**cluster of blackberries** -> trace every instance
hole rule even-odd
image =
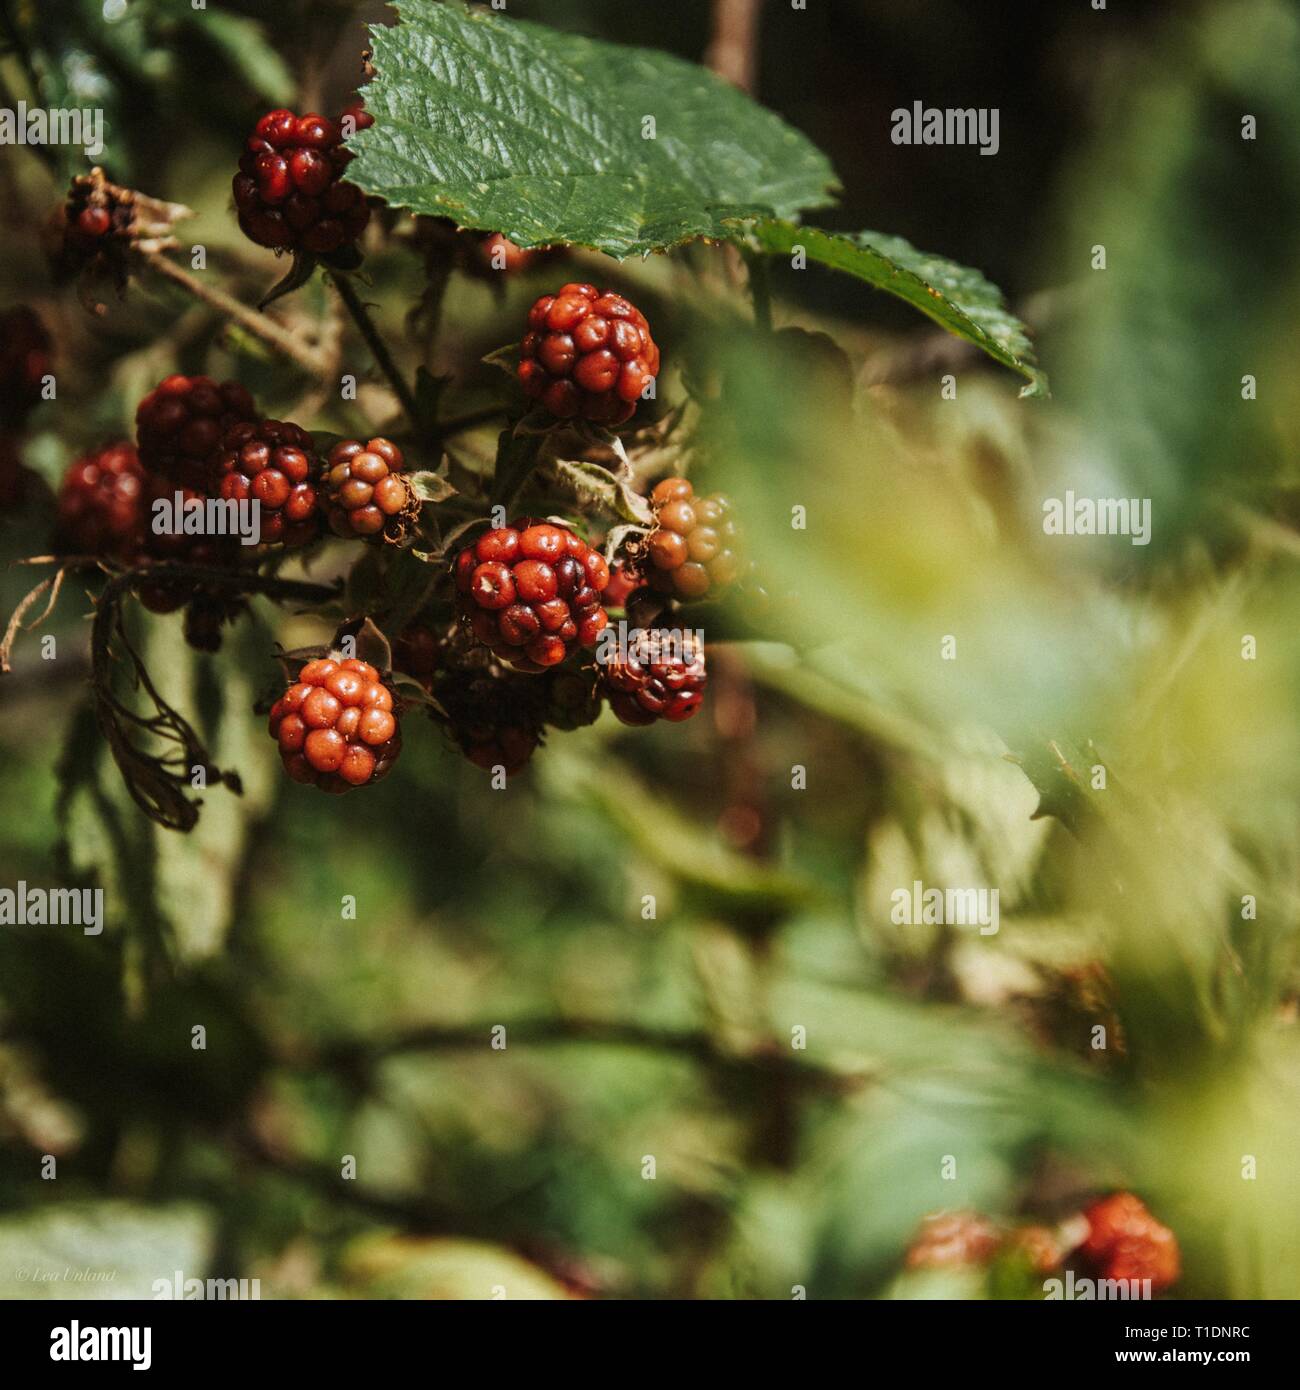
[[[324,658],[308,662],[270,711],[269,732],[276,739],[286,772],[294,781],[311,784],[325,791],[341,792],[379,780],[389,773],[400,751],[401,741],[392,693],[374,666],[357,659]]]
[[[625,423],[632,415],[647,386],[659,375],[660,355],[644,315],[624,297],[612,292],[601,292],[587,283],[572,283],[535,301],[529,314],[528,329],[521,343],[518,376],[525,394],[558,419],[580,418],[608,427]]]
[[[659,482],[650,494],[657,524],[646,545],[645,579],[654,590],[688,601],[713,596],[736,580],[742,569],[739,532],[731,515],[731,503],[722,493],[702,498],[696,497],[691,483],[686,478],[672,477]]]
[[[526,765],[549,728],[571,730],[593,722],[601,711],[594,672],[588,668],[557,667],[529,675],[506,665],[462,631],[439,632],[428,626],[415,626],[406,630],[394,645],[394,665],[420,682],[434,699],[431,715],[470,762],[488,771],[501,767],[509,777]]]
[[[137,447],[119,442],[75,462],[67,472],[60,492],[56,543],[61,552],[101,555],[125,564],[171,560],[206,568],[231,569],[248,561],[250,550],[237,535],[183,527],[155,530],[151,523],[156,502],[165,499],[179,524],[184,510],[211,499],[259,503],[259,542],[264,545],[297,547],[317,539],[327,519],[337,534],[396,543],[404,539],[419,509],[398,448],[384,438],[339,442],[323,461],[308,431],[293,423],[261,418],[251,394],[241,384],[175,374],[164,379],[140,401],[136,414]],[[219,644],[219,627],[244,609],[243,601],[200,586],[188,588],[161,582],[142,585],[140,597],[156,613],[187,609],[187,631],[195,645],[211,651]],[[180,495],[182,515],[174,515],[175,496]]]
[[[332,531],[345,538],[381,538],[397,544],[408,534],[420,507],[410,480],[403,472],[404,458],[400,448],[385,438],[373,438],[365,443],[355,440],[339,441],[328,454],[322,480],[322,503]]]
[[[976,1211],[942,1211],[926,1218],[906,1254],[905,1263],[908,1269],[930,1269],[988,1265],[996,1259],[1014,1261],[1040,1277],[1060,1269],[1072,1250],[1091,1275],[1108,1280],[1151,1280],[1151,1293],[1160,1293],[1177,1281],[1180,1273],[1180,1251],[1174,1232],[1160,1223],[1133,1192],[1119,1192],[1093,1202],[1082,1212],[1084,1238],[1064,1239],[1074,1221],[1056,1230],[1035,1223],[1004,1229]]]
[[[513,667],[535,672],[558,664],[581,647],[593,647],[609,619],[599,599],[609,580],[609,568],[603,556],[565,526],[526,518],[485,532],[460,552],[453,569],[461,614],[476,639]]]
[[[350,132],[373,125],[373,118],[359,105],[353,105],[335,122],[315,113],[300,116],[281,108],[263,115],[249,139],[231,187],[242,231],[257,244],[277,250],[298,249],[318,255],[331,255],[356,242],[369,221],[370,209],[361,190],[342,178],[353,154],[341,143]]]
[[[701,705],[706,681],[705,655],[702,644],[693,632],[668,629],[653,629],[645,633],[623,653],[616,649],[602,668],[602,683],[616,717],[628,725],[649,725],[660,719],[678,723],[693,716]]]

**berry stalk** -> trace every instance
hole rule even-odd
[[[401,404],[417,436],[421,436],[421,420],[415,396],[393,358],[350,279],[346,274],[331,273],[330,277],[358,329]]]

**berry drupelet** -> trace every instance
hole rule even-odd
[[[565,526],[525,519],[486,532],[459,553],[454,570],[459,610],[475,638],[517,669],[535,672],[556,665],[580,647],[592,647],[609,621],[600,596],[610,580],[606,559]]]
[[[601,292],[588,283],[565,284],[557,294],[540,297],[532,307],[520,351],[519,380],[526,395],[535,399],[558,420],[579,417],[600,425],[613,426],[625,423],[633,414],[645,388],[659,374],[660,356],[644,316],[624,297],[612,292]]]
[[[74,461],[65,474],[58,494],[55,545],[61,553],[95,555],[131,563],[144,551],[146,476],[133,445],[120,441]]]
[[[232,189],[242,231],[257,244],[277,250],[297,249],[319,255],[333,254],[354,243],[367,226],[371,212],[361,190],[341,177],[353,154],[343,146],[344,124],[350,121],[357,130],[373,125],[373,117],[355,104],[336,122],[314,113],[301,116],[280,108],[263,115],[248,141]]]
[[[332,448],[326,460],[322,486],[322,501],[331,529],[341,537],[384,541],[395,545],[405,538],[418,515],[419,503],[410,480],[403,474],[404,458],[400,449],[388,439],[380,437],[366,441],[342,440]]]
[[[611,659],[602,666],[601,685],[616,716],[627,725],[648,725],[662,719],[677,723],[692,717],[700,707],[707,678],[703,646],[692,632],[655,629],[641,635],[624,653],[615,648]]]
[[[213,464],[219,495],[224,500],[257,500],[260,504],[261,542],[298,547],[317,538],[320,528],[320,515],[316,484],[322,468],[310,434],[293,423],[269,420],[235,422],[225,432]]]
[[[731,501],[721,494],[703,498],[695,497],[692,485],[686,478],[672,477],[659,482],[650,494],[658,527],[646,541],[646,575],[651,586],[662,593],[686,600],[714,597],[741,573],[738,530],[731,516]]]
[[[400,751],[400,735],[392,694],[373,666],[361,660],[327,658],[308,662],[270,712],[269,731],[276,740],[286,772],[294,780],[336,793],[377,781],[389,773]]]

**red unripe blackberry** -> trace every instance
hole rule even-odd
[[[334,446],[326,459],[321,488],[322,502],[331,528],[338,536],[400,543],[409,532],[419,512],[419,503],[410,480],[403,474],[404,459],[400,448],[381,436],[368,441],[344,440]]]
[[[696,496],[689,480],[677,477],[662,480],[650,493],[657,525],[646,543],[646,574],[650,585],[658,591],[686,601],[715,595],[736,579],[742,570],[741,539],[731,513],[731,503],[722,493],[702,498]]]
[[[645,388],[659,373],[660,356],[644,316],[624,297],[612,292],[601,293],[593,285],[574,283],[563,286],[557,294],[540,297],[530,311],[527,331],[522,341],[518,376],[524,392],[560,420],[578,417],[608,426],[622,424],[632,416]]]
[[[484,279],[497,275],[512,275],[526,271],[553,259],[562,251],[558,248],[543,247],[523,249],[501,233],[492,233],[485,236],[476,236],[471,246],[466,268]]]
[[[44,378],[51,371],[51,340],[39,316],[27,306],[18,306],[0,315],[0,427],[15,429],[22,426],[31,410],[39,401]]]
[[[630,639],[626,653],[614,648],[610,659],[601,668],[602,687],[616,716],[628,725],[649,725],[660,719],[678,723],[692,717],[701,705],[707,677],[704,649],[693,632],[657,629]]]
[[[133,445],[122,441],[72,462],[65,474],[58,494],[55,545],[62,553],[106,556],[127,563],[138,558],[144,546],[146,475]]]
[[[609,619],[599,599],[609,580],[609,570],[603,556],[565,526],[523,519],[487,532],[459,552],[454,569],[459,613],[477,641],[519,670],[535,672],[558,664],[579,647],[593,647]]]
[[[361,660],[327,658],[308,662],[269,713],[269,731],[277,742],[285,770],[293,780],[338,792],[379,780],[389,772],[401,749],[400,733],[391,692],[374,667]]]
[[[172,375],[166,378],[140,401],[136,415],[137,438],[140,460],[146,471],[182,488],[191,488],[198,492],[216,491],[215,456],[228,429],[236,423],[256,419],[256,408],[250,391],[235,382],[216,383],[211,377]]]
[[[934,1213],[926,1217],[907,1252],[905,1261],[907,1268],[947,1268],[989,1264],[1001,1244],[1002,1236],[996,1226],[986,1218],[975,1212],[958,1210]]]
[[[299,117],[282,108],[263,115],[247,144],[231,187],[241,228],[252,241],[275,250],[298,249],[327,256],[353,244],[369,222],[370,209],[361,190],[341,177],[353,154],[344,147],[345,130],[366,129],[374,119],[356,104],[336,122],[314,113]]]
[[[610,581],[602,597],[603,602],[607,609],[625,607],[630,596],[646,583],[645,577],[636,566],[625,561],[618,561],[612,566]]]
[[[320,514],[316,485],[322,468],[310,435],[295,424],[268,419],[257,422],[241,421],[227,428],[213,462],[220,496],[223,500],[257,500],[260,504],[260,542],[296,546],[315,540],[320,530]]]
[[[1080,1247],[1080,1253],[1104,1279],[1151,1279],[1152,1293],[1158,1293],[1173,1284],[1180,1275],[1180,1250],[1174,1233],[1155,1218],[1135,1194],[1121,1191],[1096,1201],[1083,1212],[1089,1226],[1089,1234]]]

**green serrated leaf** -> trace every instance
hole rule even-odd
[[[1038,367],[1025,325],[1007,310],[1001,292],[978,271],[917,250],[904,239],[871,232],[840,234],[777,220],[767,220],[751,231],[763,251],[787,256],[799,245],[811,260],[852,275],[913,305],[949,332],[974,344],[994,359],[1024,376],[1028,382],[1020,394],[1029,398],[1049,395],[1047,377]]]
[[[727,218],[795,216],[802,208],[828,205],[836,177],[827,159],[805,137],[702,68],[661,52],[623,47],[430,0],[401,0],[399,25],[372,29],[376,79],[363,92],[376,123],[348,143],[359,156],[349,167],[349,180],[394,205],[505,235],[523,247],[580,243],[620,258],[664,249],[692,238],[728,236]]]

